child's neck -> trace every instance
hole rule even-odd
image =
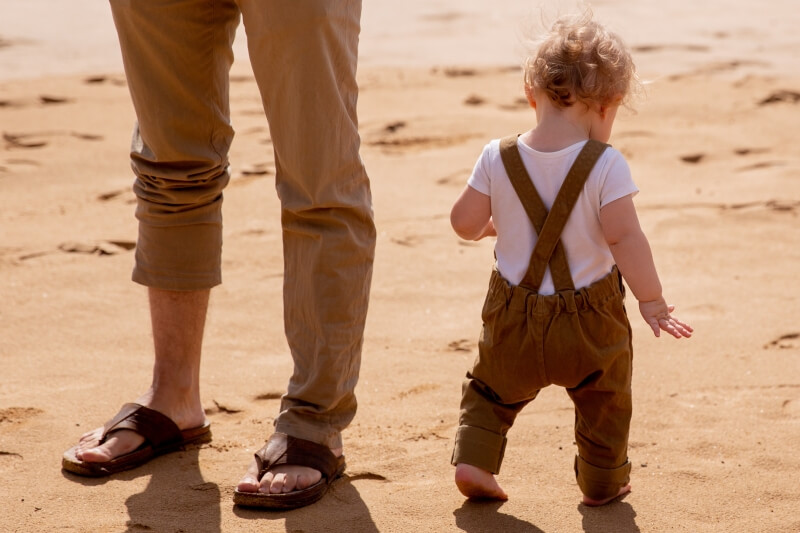
[[[525,144],[538,151],[545,152],[556,152],[578,143],[589,139],[592,126],[592,112],[579,103],[566,108],[558,108],[548,103],[540,104],[536,107],[537,121],[537,126],[523,135],[522,140]]]

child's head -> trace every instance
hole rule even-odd
[[[588,11],[581,15],[560,17],[538,42],[538,50],[526,60],[524,67],[526,92],[542,91],[555,107],[566,108],[577,102],[607,106],[622,103],[629,97],[636,82],[635,66],[629,52],[619,36],[607,30],[600,24],[592,20],[592,13]]]

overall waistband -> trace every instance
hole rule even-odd
[[[575,290],[563,290],[551,295],[542,295],[529,289],[519,286],[513,286],[495,269],[492,273],[489,286],[489,293],[491,298],[501,298],[505,300],[507,309],[519,312],[541,315],[553,314],[560,312],[576,312],[577,310],[600,306],[610,299],[617,297],[624,298],[624,287],[616,264],[609,274],[588,286]]]

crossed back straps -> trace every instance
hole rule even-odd
[[[538,239],[534,248],[528,269],[519,285],[535,292],[539,290],[548,264],[550,269],[556,291],[575,289],[563,245],[560,240],[560,236],[587,178],[597,161],[608,145],[594,140],[587,141],[569,171],[558,193],[549,213],[523,164],[517,145],[517,134],[500,139],[500,154],[504,167],[517,194],[538,235]]]

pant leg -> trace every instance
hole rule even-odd
[[[625,368],[630,366],[621,362],[608,368],[606,373],[583,384],[579,388],[567,390],[576,406],[575,432],[578,449],[574,467],[579,486],[584,494],[594,499],[603,499],[616,495],[621,488],[629,483],[631,466],[627,456],[627,450],[631,413],[630,373]]]
[[[518,413],[538,395],[539,390],[549,383],[543,372],[540,328],[536,325],[542,323],[528,312],[523,288],[515,288],[517,295],[509,300],[509,292],[505,280],[495,271],[492,276],[482,312],[483,326],[479,343],[479,354],[472,370],[464,381],[459,421],[451,464],[467,463],[496,474],[500,470],[507,441],[506,436]]]
[[[359,155],[360,140],[357,128],[357,95],[356,72],[361,0],[239,0],[248,39],[249,54],[270,126],[276,161],[276,186],[282,208],[284,259],[284,308],[285,330],[294,361],[294,370],[276,422],[276,430],[334,447],[341,447],[341,431],[352,421],[356,410],[355,388],[358,377],[374,255],[375,236],[369,180]]]
[[[222,236],[221,206],[223,189],[228,182],[227,153],[233,134],[229,118],[228,95],[228,73],[233,59],[231,46],[240,15],[234,0],[110,0],[119,39],[126,75],[138,122],[134,132],[131,151],[132,167],[136,176],[134,188],[138,201],[136,215],[140,222],[133,281],[157,288],[179,290],[204,289],[221,283],[220,264]]]
[[[575,431],[578,454],[575,460],[575,470],[579,486],[584,494],[594,499],[604,499],[615,495],[629,482],[630,466],[627,455],[627,447],[632,408],[631,382],[632,368],[631,331],[620,295],[606,300],[603,304],[561,315],[562,325],[573,333],[570,342],[583,343],[583,347],[575,346],[574,351],[563,347],[566,355],[582,353],[579,364],[565,371],[574,373],[570,377],[565,373],[555,378],[554,382],[564,384],[575,406]],[[597,283],[609,285],[617,282],[615,276]]]
[[[505,402],[492,388],[489,384],[475,378],[472,373],[468,373],[462,387],[462,397],[460,409],[459,426],[457,430],[451,464],[456,465],[460,463],[473,465],[495,474],[499,473],[502,463],[507,442],[506,435],[519,412],[538,395],[538,390],[531,393],[528,399],[512,403]]]

